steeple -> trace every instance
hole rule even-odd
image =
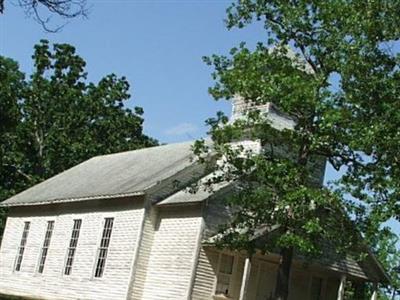
[[[266,102],[265,104],[255,105],[249,101],[245,101],[242,97],[236,96],[232,101],[232,112],[230,122],[236,121],[246,117],[246,114],[253,110],[259,110],[262,115],[264,115],[267,120],[269,120],[272,127],[278,130],[290,129],[293,130],[296,124],[296,119],[282,112],[271,102]],[[309,162],[309,166],[312,174],[312,184],[319,186],[321,186],[323,182],[326,162],[323,157],[312,157]],[[245,138],[232,144],[243,146],[245,150],[251,150],[255,153],[259,153],[263,148],[260,141]],[[284,152],[288,150],[281,144],[278,150]]]
[[[240,119],[245,117],[247,113],[253,110],[259,110],[261,114],[265,116],[271,123],[271,126],[278,130],[289,129],[293,129],[296,123],[293,118],[279,111],[279,110],[274,104],[270,102],[266,102],[265,104],[255,105],[249,101],[245,101],[242,97],[237,96],[232,99],[232,112],[230,121],[233,122]]]

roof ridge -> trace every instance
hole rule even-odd
[[[89,159],[96,158],[105,157],[110,156],[123,154],[135,152],[142,152],[150,150],[154,150],[155,148],[159,148],[171,146],[182,145],[190,144],[195,142],[195,140],[190,140],[192,141],[189,141],[173,143],[158,145],[156,146],[146,147],[135,149],[118,152],[106,154],[103,154],[94,156],[91,158]]]

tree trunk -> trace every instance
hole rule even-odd
[[[285,248],[281,249],[281,257],[279,266],[277,274],[277,278],[275,290],[275,294],[274,299],[277,300],[287,300],[289,295],[289,289],[290,275],[291,267],[293,256],[293,247],[289,248]]]

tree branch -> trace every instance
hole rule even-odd
[[[34,180],[33,179],[32,177],[21,170],[16,166],[12,164],[3,163],[2,166],[5,167],[10,167],[14,169],[18,174],[22,176],[26,179],[30,181]]]
[[[18,5],[25,10],[26,16],[33,16],[33,19],[41,25],[45,31],[50,32],[57,32],[61,30],[66,24],[61,25],[54,28],[48,26],[52,17],[45,17],[40,13],[41,8],[46,8],[51,14],[55,14],[64,19],[71,19],[80,16],[87,18],[88,10],[86,6],[88,0],[18,0]],[[0,0],[0,14],[4,14],[4,4],[5,0]]]

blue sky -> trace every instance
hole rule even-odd
[[[90,81],[96,82],[105,75],[111,73],[127,77],[131,85],[132,98],[127,105],[144,107],[145,117],[144,129],[147,134],[158,139],[162,142],[168,143],[194,139],[205,136],[206,130],[204,120],[214,115],[219,109],[229,113],[231,108],[228,102],[216,102],[208,95],[207,88],[212,85],[211,69],[202,62],[202,55],[225,54],[233,47],[245,40],[250,46],[267,38],[260,24],[240,30],[228,31],[224,25],[225,10],[231,2],[222,0],[160,0],[156,1],[134,0],[98,0],[88,2],[91,7],[88,19],[75,19],[65,26],[62,31],[54,34],[45,32],[35,21],[26,17],[22,9],[7,0],[5,14],[0,17],[0,54],[18,60],[22,70],[29,74],[32,69],[31,57],[34,44],[43,38],[55,43],[69,43],[75,46],[78,52],[86,61]],[[326,174],[326,182],[339,176],[329,167]],[[400,228],[396,222],[389,222],[399,233]],[[58,20],[53,20],[56,25]]]
[[[90,81],[97,81],[103,76],[109,73],[126,76],[131,84],[132,99],[128,105],[143,106],[145,113],[145,132],[163,142],[174,142],[197,138],[205,134],[204,120],[214,115],[217,110],[230,111],[230,104],[221,102],[216,102],[207,94],[207,89],[212,83],[210,75],[211,69],[202,62],[202,56],[217,53],[227,53],[229,49],[243,40],[253,43],[266,37],[259,26],[253,26],[245,30],[236,30],[228,32],[225,28],[223,21],[225,10],[231,1],[114,1],[90,1],[91,10],[87,20],[73,20],[58,33],[54,34],[45,33],[37,23],[25,17],[24,12],[7,1],[6,14],[0,18],[0,54],[17,59],[25,73],[30,73],[32,67],[31,60],[33,45],[43,38],[53,42],[65,42],[74,45],[79,53],[87,62],[87,69]]]

